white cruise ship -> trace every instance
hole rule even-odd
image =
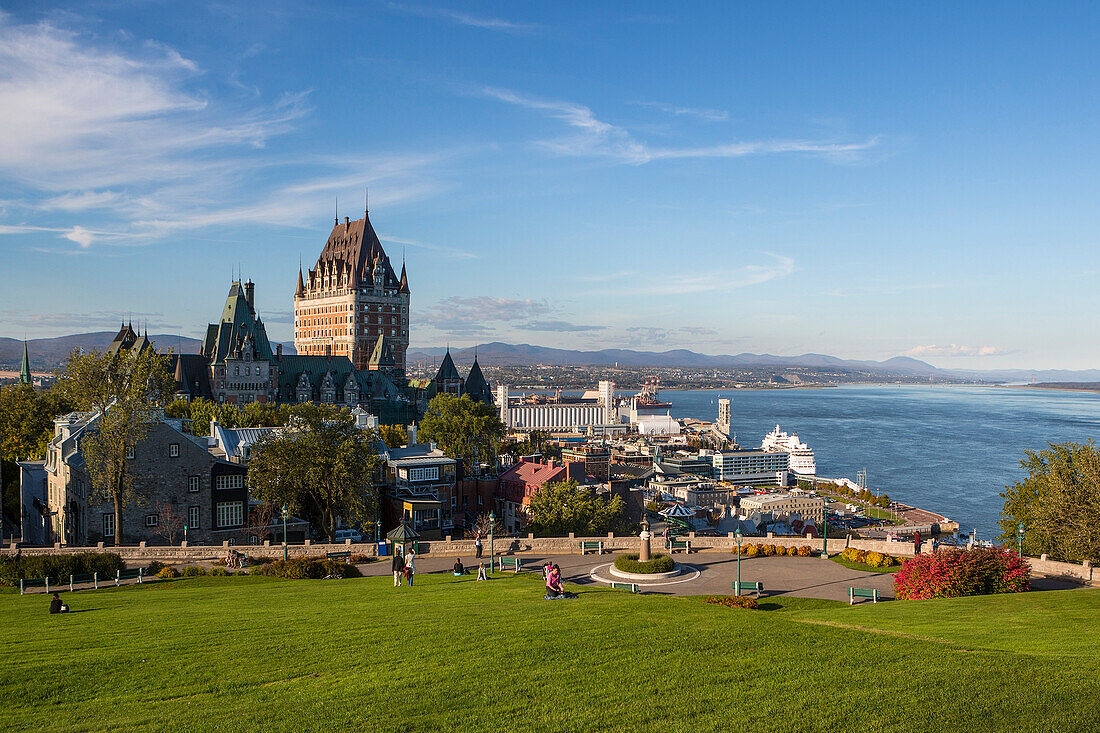
[[[789,468],[792,473],[803,475],[817,475],[813,450],[799,440],[797,434],[787,435],[777,424],[774,430],[765,436],[760,447],[766,452],[786,452],[790,454]]]

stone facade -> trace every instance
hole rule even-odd
[[[146,438],[134,447],[130,465],[142,498],[125,509],[123,515],[123,544],[143,542],[166,542],[161,533],[169,514],[179,518],[188,526],[188,539],[193,542],[214,542],[247,524],[249,502],[244,467],[216,458],[207,450],[207,440],[189,434],[184,421],[160,418],[151,425]],[[96,429],[99,415],[73,414],[55,420],[55,436],[48,447],[45,468],[47,475],[47,506],[51,516],[51,533],[54,540],[71,546],[114,542],[114,506],[109,500],[104,501],[92,487],[81,450],[81,438]]]

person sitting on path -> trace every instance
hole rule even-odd
[[[401,579],[404,573],[404,559],[399,552],[395,550],[391,564],[391,569],[393,573],[394,587],[398,587],[402,586]]]
[[[415,550],[410,550],[406,556],[405,567],[406,578],[409,587],[413,587],[413,582],[415,571]]]
[[[487,580],[487,577],[484,565],[484,563],[479,563],[478,571],[476,580],[479,581]]]
[[[453,576],[460,576],[466,574],[466,571],[462,563],[460,558],[457,558],[453,567]]]

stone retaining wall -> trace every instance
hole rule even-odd
[[[86,547],[22,547],[23,555],[66,554],[81,552],[116,552],[128,564],[143,564],[155,560],[184,563],[217,560],[223,558],[230,546],[225,544],[217,546],[162,546]],[[580,554],[580,541],[603,542],[604,553],[635,552],[640,548],[638,536],[574,537],[536,538],[529,534],[525,537],[496,538],[492,550],[498,555],[532,554],[541,555]],[[1033,573],[1070,579],[1085,583],[1100,583],[1100,577],[1090,563],[1077,564],[1053,561],[1045,557],[1028,559]],[[847,547],[884,553],[899,557],[914,556],[913,542],[842,538],[829,538],[828,545],[830,555],[837,554]],[[353,544],[349,541],[341,544],[318,544],[288,545],[288,554],[292,557],[321,557],[330,552],[348,552],[372,557],[377,555],[377,545],[373,543]],[[472,558],[475,554],[474,540],[440,540],[418,541],[419,553],[440,556],[459,556]],[[742,547],[752,544],[772,544],[778,546],[809,546],[819,552],[822,542],[821,538],[767,537],[743,537]],[[689,537],[693,551],[733,553],[737,544],[733,537]],[[283,548],[280,544],[236,545],[232,548],[252,556],[282,558]],[[654,537],[653,551],[661,551],[661,537]],[[932,552],[932,541],[922,543],[923,552]],[[487,558],[491,547],[486,539],[483,543],[484,554]],[[4,553],[10,555],[14,550],[5,548]]]

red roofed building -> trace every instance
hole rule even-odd
[[[551,459],[544,463],[524,457],[500,476],[498,498],[502,506],[502,522],[507,533],[520,531],[525,523],[525,512],[531,496],[547,483],[560,482],[572,479],[582,484],[586,482],[585,464],[581,462],[562,463]]]

